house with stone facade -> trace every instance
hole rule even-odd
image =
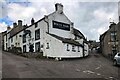
[[[120,22],[117,23],[117,24],[113,22],[111,22],[111,23],[108,30],[101,35],[100,36],[100,47],[102,54],[112,59],[117,52],[120,52]]]
[[[43,56],[57,58],[55,59],[68,58],[76,58],[88,56],[88,45],[87,41],[84,36],[79,30],[74,28],[74,24],[68,18],[64,13],[63,9],[63,5],[59,3],[56,3],[55,6],[55,11],[52,13],[48,15],[46,15],[41,19],[35,22],[34,18],[31,19],[31,24],[29,25],[22,25],[22,21],[20,20],[18,20],[18,25],[17,23],[13,23],[13,28],[9,30],[5,36],[4,34],[4,50],[10,50],[15,47],[20,48],[20,50],[22,53],[33,52],[42,52],[43,54]]]

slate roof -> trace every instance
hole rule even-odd
[[[63,41],[61,42],[66,43],[74,45],[83,47],[83,45],[73,39],[68,38],[64,38],[54,34],[48,33],[49,35],[57,39]]]
[[[84,35],[78,30],[74,28],[73,29],[73,33],[74,35],[79,37],[85,39]]]
[[[39,22],[43,20],[44,18],[43,16],[43,18],[39,20],[33,24],[32,24],[28,26],[25,25],[21,26],[17,26],[13,28],[10,32],[10,38],[14,36],[20,32],[26,29]],[[26,26],[26,27],[25,28],[25,26]]]

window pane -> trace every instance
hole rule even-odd
[[[41,39],[40,38],[40,29],[39,29],[35,31],[35,40]]]
[[[40,42],[37,42],[35,45],[36,52],[40,52]]]
[[[23,35],[23,43],[27,42],[26,41],[26,35]]]
[[[47,45],[46,49],[49,49],[49,43],[47,43]]]
[[[67,44],[67,51],[71,51],[69,49],[69,44]]]
[[[116,39],[116,34],[117,36],[116,32],[111,32],[110,37],[111,37],[111,41],[115,41]]]

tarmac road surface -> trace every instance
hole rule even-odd
[[[94,52],[90,54],[90,56],[85,58],[77,59],[66,59],[62,61],[56,61],[52,59],[34,59],[32,58],[30,59],[15,55],[7,52],[3,52],[3,56],[2,54],[3,59],[2,72],[3,70],[2,77],[5,78],[101,78],[109,80],[120,80],[118,76],[119,74],[119,67],[114,67],[112,61],[109,60],[105,58],[99,54],[94,53]]]

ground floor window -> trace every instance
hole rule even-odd
[[[30,44],[29,47],[29,52],[33,52],[34,50],[34,44]]]
[[[6,44],[6,51],[7,49],[7,42]]]
[[[80,47],[78,45],[78,52],[80,52]]]
[[[37,42],[35,45],[35,50],[36,52],[40,52],[40,42]]]
[[[26,45],[23,45],[23,53],[26,52]]]
[[[71,51],[69,49],[69,44],[67,44],[67,51]]]
[[[47,45],[46,49],[49,49],[49,43],[47,43]]]
[[[76,50],[75,51],[75,47],[76,46],[72,45],[72,51],[75,52]]]

